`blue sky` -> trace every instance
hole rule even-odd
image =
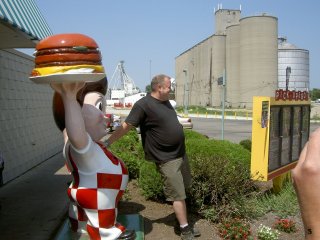
[[[320,2],[308,0],[301,1],[295,0],[226,0],[222,1],[204,0],[102,0],[56,0],[52,1],[36,0],[35,1],[54,34],[76,32],[88,35],[95,39],[99,45],[103,56],[103,63],[110,81],[113,73],[119,61],[124,60],[125,69],[127,73],[141,90],[145,90],[145,86],[150,83],[150,77],[161,72],[175,77],[175,57],[214,33],[214,8],[221,4],[224,9],[239,9],[241,4],[241,16],[245,17],[263,13],[278,17],[278,36],[286,36],[289,42],[303,49],[309,50],[310,56],[310,88],[320,88],[320,75],[319,70],[320,56],[319,30],[317,26],[320,22],[320,16],[319,12]]]

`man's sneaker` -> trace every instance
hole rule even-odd
[[[189,225],[183,228],[180,228],[181,233],[180,235],[182,240],[193,240],[194,238],[193,233]]]
[[[200,237],[201,235],[200,231],[194,226],[193,226],[191,230],[193,234],[194,237]]]

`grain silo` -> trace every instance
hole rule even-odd
[[[188,76],[186,71],[187,67],[187,63],[188,63],[190,58],[191,50],[189,49],[177,57],[175,62],[175,77],[176,81],[175,96],[177,104],[178,105],[182,106],[184,105],[185,97],[184,99],[185,94],[187,78]]]
[[[226,35],[213,35],[212,38],[212,101],[211,101],[213,106],[220,106],[222,102],[222,94],[223,89],[222,85],[218,85],[218,79],[224,76],[223,75],[223,74],[226,67]]]
[[[239,75],[240,77],[240,61],[239,63],[240,57],[239,49],[240,41],[240,24],[227,27],[226,32],[226,105],[230,107],[238,107],[239,105],[240,94],[239,90],[240,82]]]
[[[247,17],[240,19],[240,93],[241,107],[252,108],[252,96],[273,96],[277,86],[278,70],[277,72],[278,64],[278,45],[277,36],[278,30],[276,17],[264,15]]]
[[[226,28],[231,25],[234,25],[239,24],[239,20],[241,15],[241,10],[222,9],[222,6],[218,6],[218,10],[216,11],[215,12],[215,34],[220,35],[225,35],[226,33]]]
[[[286,38],[282,37],[283,38],[279,38],[278,47],[278,89],[301,91],[309,91],[309,51],[304,49],[299,48],[292,44],[287,42]]]
[[[211,104],[211,94],[212,96],[211,87],[211,61],[212,57],[211,55],[212,49],[211,36],[197,45],[192,53],[192,58],[190,59],[189,70],[189,92],[190,105],[203,106],[207,106]]]
[[[175,94],[177,105],[180,106],[188,105],[207,106],[211,105],[212,85],[212,36],[209,37],[181,54],[176,58],[175,71],[176,87]]]

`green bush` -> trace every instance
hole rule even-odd
[[[232,162],[225,158],[219,156],[213,155],[211,156],[194,157],[192,161],[192,168],[193,180],[190,191],[190,200],[195,210],[207,218],[213,221],[219,221],[226,217],[232,217],[234,216],[245,217],[241,207],[247,203],[243,200],[251,195],[256,189],[251,179],[250,181],[250,172],[248,168],[239,161],[237,162]]]
[[[251,196],[256,194],[256,188],[253,181],[250,178],[250,162],[251,156],[250,152],[242,147],[241,145],[232,143],[228,141],[210,140],[200,135],[190,133],[186,133],[186,145],[190,163],[193,178],[193,182],[190,191],[190,198],[189,200],[192,204],[194,210],[202,214],[204,217],[213,221],[219,221],[223,218],[237,216],[242,218],[247,216],[247,214],[252,214],[250,208],[246,207],[246,202]]]
[[[239,144],[243,147],[251,152],[251,147],[252,143],[250,139],[246,139],[239,142]]]
[[[210,140],[202,134],[189,130],[185,130],[186,146],[188,156],[193,177],[193,181],[189,191],[187,200],[192,206],[192,210],[200,214],[204,217],[210,220],[219,222],[223,219],[237,217],[245,219],[254,218],[261,216],[270,211],[274,211],[279,217],[286,217],[295,214],[298,210],[297,200],[292,186],[287,186],[281,193],[276,195],[272,194],[259,193],[250,177],[250,161],[251,157],[250,153],[245,146],[249,146],[249,140],[245,140],[240,144],[235,144],[228,141]],[[138,185],[146,199],[160,201],[164,201],[163,182],[160,174],[157,170],[155,164],[144,160],[144,154],[138,134],[135,131],[131,131],[120,139],[111,146],[112,152],[124,161],[128,167],[130,179],[134,178],[138,179]]]
[[[187,140],[194,139],[198,139],[196,140],[203,139],[207,139],[207,137],[206,136],[202,134],[189,129],[184,129],[185,140],[186,138]]]
[[[159,172],[157,171],[156,166],[153,162],[144,161],[140,166],[140,172],[138,182],[140,189],[141,187],[142,193],[146,199],[162,201],[166,198],[164,198],[163,187],[163,181],[161,176]]]
[[[118,157],[123,160],[127,167],[129,172],[129,175],[130,179],[136,179],[139,177],[139,173],[140,165],[144,159],[144,155],[142,146],[137,133],[135,130],[131,130],[124,136],[110,146],[110,150]]]
[[[204,138],[186,138],[186,146],[188,155],[191,162],[192,162],[194,158],[199,158],[211,156],[219,157],[223,159],[227,159],[233,163],[237,163],[241,162],[241,164],[245,165],[249,169],[251,157],[251,153],[238,144],[232,143],[228,141],[211,140]]]

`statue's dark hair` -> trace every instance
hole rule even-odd
[[[77,100],[82,107],[84,100],[86,94],[90,92],[98,92],[104,95],[105,95],[107,91],[108,83],[107,78],[104,78],[96,82],[90,82],[86,83],[84,87],[78,92],[77,96]],[[62,131],[65,129],[65,115],[63,102],[61,97],[59,93],[55,92],[54,91],[52,106],[53,116],[56,124],[58,128]]]

